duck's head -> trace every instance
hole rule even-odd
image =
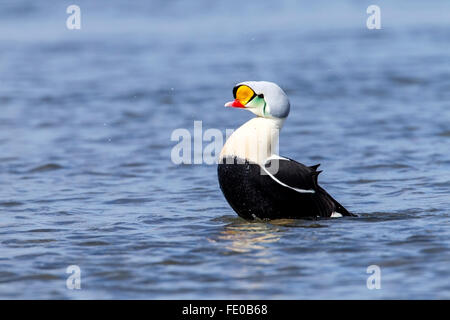
[[[272,82],[262,81],[246,81],[237,84],[233,89],[234,101],[226,103],[225,106],[230,107],[247,109],[260,117],[269,118],[284,119],[288,116],[290,109],[290,103],[288,98],[284,91],[276,84]]]

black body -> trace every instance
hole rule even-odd
[[[255,218],[266,219],[330,217],[333,212],[337,212],[345,216],[354,216],[335,200],[323,189],[318,185],[317,180],[318,174],[322,171],[317,171],[318,165],[309,167],[289,159],[282,159],[270,160],[265,164],[265,168],[277,168],[273,175],[279,182],[274,179],[269,175],[263,173],[263,169],[257,164],[233,157],[233,158],[222,159],[218,166],[218,175],[220,187],[227,201],[240,217],[250,220]],[[314,190],[314,193],[302,193],[288,187],[307,190]],[[280,182],[288,186],[283,186]]]

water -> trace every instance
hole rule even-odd
[[[82,30],[69,32],[65,26],[67,1],[7,1],[0,5],[0,265],[0,298],[137,298],[141,299],[216,298],[292,299],[333,298],[450,298],[449,268],[450,264],[449,196],[450,190],[450,3],[441,0],[428,4],[417,1],[379,2],[382,12],[382,30],[368,30],[365,26],[369,1],[346,1],[339,6],[321,1],[313,4],[285,1],[268,4],[231,1],[220,4],[209,1],[135,4],[124,1],[76,1],[82,12]],[[252,117],[250,113],[223,108],[223,103],[230,100],[232,87],[237,81],[267,79],[282,85],[291,99],[292,109],[281,135],[281,154],[310,165],[322,163],[321,185],[350,210],[359,214],[359,218],[310,221],[247,222],[237,217],[226,203],[218,187],[215,165],[174,165],[169,157],[176,142],[170,140],[174,128],[185,128],[193,132],[194,121],[202,121],[203,128],[234,129]],[[81,290],[67,290],[65,270],[70,264],[81,267]],[[378,265],[381,269],[381,290],[367,290],[367,266]]]

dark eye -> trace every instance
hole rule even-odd
[[[259,99],[260,98],[264,98],[264,94],[258,94]]]

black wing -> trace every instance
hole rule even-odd
[[[290,159],[284,158],[276,158],[274,159],[269,159],[264,165],[267,172],[274,178],[280,182],[292,188],[296,189],[318,191],[319,188],[317,178],[322,171],[316,171],[320,164],[309,167]]]
[[[356,216],[347,210],[324,190],[318,183],[318,175],[323,171],[318,171],[317,168],[321,165],[308,166],[287,158],[276,158],[274,159],[269,159],[264,166],[269,175],[278,183],[302,193],[306,193],[313,192],[314,201],[321,216],[330,216],[333,212],[337,212],[345,216]]]

